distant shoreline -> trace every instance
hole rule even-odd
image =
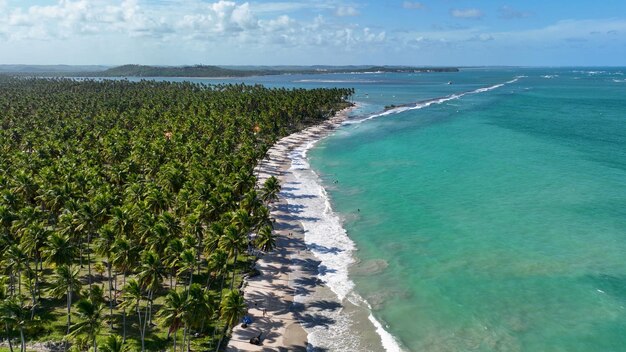
[[[0,65],[0,74],[4,74],[20,76],[102,78],[112,77],[165,78],[240,78],[260,76],[272,76],[294,74],[306,74],[310,75],[321,74],[354,74],[377,73],[422,73],[445,72],[460,72],[458,67],[425,67],[403,66],[300,66],[293,67],[277,66],[260,66],[241,68],[199,65],[195,66],[181,66],[175,67],[167,66],[126,65],[114,67],[105,67],[99,66],[89,69],[84,66],[77,66],[75,71],[71,66],[54,66]]]

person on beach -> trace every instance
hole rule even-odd
[[[259,335],[254,337],[249,340],[250,344],[259,345],[261,344],[261,339],[262,333],[259,333]]]
[[[263,314],[263,318],[264,317],[266,316],[266,312],[267,312],[266,308],[263,308],[263,312],[262,310]]]

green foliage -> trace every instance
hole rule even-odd
[[[127,352],[131,350],[129,345],[124,343],[124,341],[122,337],[118,335],[109,335],[103,342],[99,344],[99,350],[102,352]]]
[[[276,239],[275,235],[272,230],[272,228],[268,226],[265,226],[260,229],[255,238],[255,243],[256,247],[262,250],[267,252],[273,250],[276,246]]]
[[[74,337],[82,335],[88,338],[95,350],[97,349],[96,339],[102,327],[103,316],[102,315],[103,308],[101,303],[92,301],[88,299],[81,299],[76,304],[76,310],[79,321],[71,327],[70,337]]]
[[[142,77],[243,77],[263,74],[268,71],[256,70],[236,70],[223,68],[215,66],[209,66],[203,65],[178,67],[160,66],[128,65],[125,65],[109,69],[105,71],[96,73],[98,76],[107,77],[123,77],[127,76]]]
[[[264,183],[261,192],[261,199],[265,202],[272,202],[278,199],[278,195],[281,189],[281,187],[277,178],[271,175]]]
[[[221,303],[221,315],[222,319],[226,322],[227,326],[232,326],[236,325],[241,317],[245,314],[247,307],[244,300],[243,295],[237,290],[230,290],[225,294]]]
[[[187,337],[196,332],[210,337],[213,330],[235,321],[244,298],[229,293],[221,301],[223,288],[241,281],[234,274],[249,265],[245,253],[250,233],[259,231],[257,246],[268,251],[275,246],[268,209],[262,201],[272,201],[280,189],[277,180],[267,182],[257,194],[254,167],[278,138],[328,118],[348,104],[345,100],[353,91],[349,89],[268,89],[261,86],[231,85],[210,86],[187,83],[36,79],[0,78],[0,252],[0,272],[6,275],[2,292],[3,303],[20,296],[20,322],[5,306],[3,315],[13,334],[24,332],[29,340],[62,337],[69,331],[77,342],[86,335],[85,345],[74,343],[75,348],[98,348],[97,335],[119,334],[128,346],[163,350],[165,334],[179,323],[168,318],[162,328],[152,324],[153,316],[161,317],[174,306],[170,295],[178,294],[186,311],[180,318]],[[53,321],[41,329],[28,329],[28,324],[42,317]],[[83,299],[76,302],[79,292]]]

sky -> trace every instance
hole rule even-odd
[[[96,64],[105,65],[138,64],[161,65],[312,65],[316,64],[337,65],[359,64],[372,65],[459,66],[491,65],[540,66],[626,66],[626,0],[507,0],[423,0],[419,1],[329,0],[266,1],[162,0],[0,0],[0,64]]]

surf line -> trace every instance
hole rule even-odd
[[[479,88],[474,90],[457,93],[445,96],[407,104],[400,105],[390,109],[375,113],[366,117],[361,119],[347,120],[342,123],[343,125],[358,124],[375,118],[399,113],[407,111],[421,109],[436,104],[441,104],[451,100],[455,100],[467,95],[487,92],[504,86],[508,84],[512,84],[525,77],[526,76],[518,76],[513,79],[502,83],[500,83],[492,86]]]

